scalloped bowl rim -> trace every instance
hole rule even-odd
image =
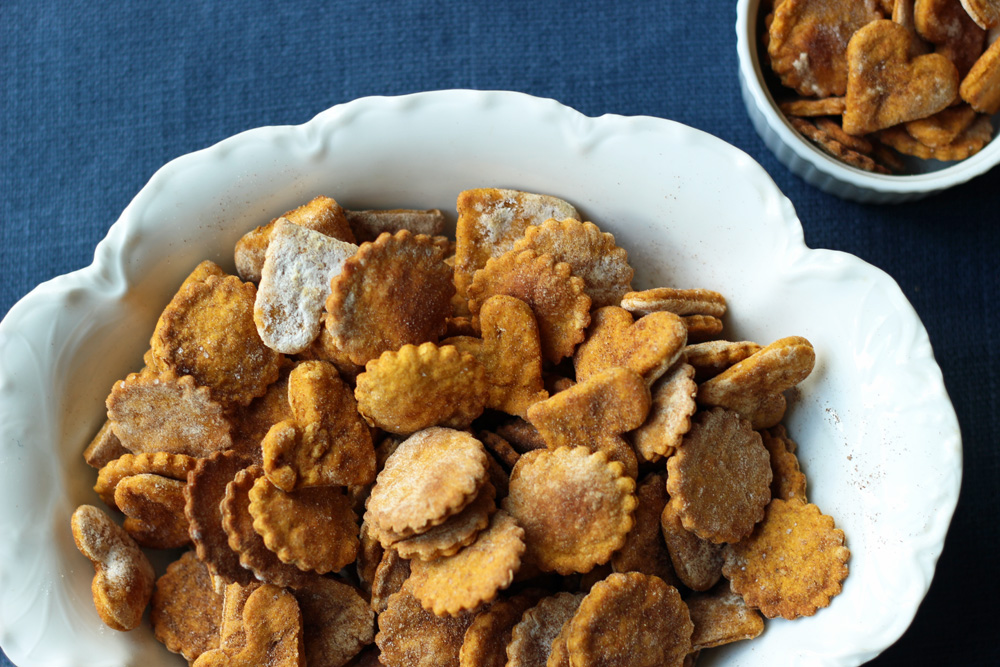
[[[195,262],[208,257],[231,267],[231,245],[243,232],[327,188],[348,208],[409,206],[450,210],[459,190],[490,184],[562,195],[617,238],[637,266],[638,289],[671,282],[719,289],[730,298],[731,334],[760,339],[803,334],[816,344],[821,363],[790,400],[789,424],[811,482],[810,498],[846,528],[853,572],[830,608],[796,622],[771,621],[763,638],[703,654],[706,665],[856,665],[876,655],[903,634],[927,591],[958,496],[962,456],[958,424],[923,326],[894,281],[883,272],[846,253],[807,249],[795,210],[762,168],[745,153],[703,132],[661,118],[608,116],[589,118],[557,102],[511,92],[450,90],[395,97],[364,98],[328,109],[303,125],[257,128],[172,161],[156,172],[97,246],[93,265],[42,284],[14,306],[0,325],[0,497],[0,644],[13,660],[49,665],[173,664],[148,630],[123,635],[108,630],[96,619],[89,596],[90,565],[74,549],[67,522],[73,506],[98,500],[90,489],[95,474],[78,455],[102,421],[103,388],[133,369],[160,310]]]

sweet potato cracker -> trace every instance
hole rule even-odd
[[[244,643],[238,646],[223,647],[205,652],[194,663],[195,667],[228,667],[232,665],[266,665],[270,667],[305,667],[302,625],[302,615],[296,599],[287,591],[272,585],[266,584],[251,592],[243,608],[243,621]]]
[[[169,565],[163,575],[157,579],[152,599],[150,619],[156,638],[172,652],[181,654],[190,662],[195,661],[202,653],[219,647],[223,602],[223,596],[215,592],[208,570],[197,558],[193,551],[187,551],[180,558]]]
[[[303,617],[303,632],[305,663],[309,667],[343,667],[367,645],[373,643],[375,631],[375,614],[354,587],[327,577],[314,576],[306,584],[293,592]]]
[[[413,560],[432,561],[452,556],[476,540],[481,531],[489,525],[491,516],[496,510],[496,490],[493,484],[488,480],[483,483],[474,500],[461,511],[449,517],[444,522],[416,535],[393,542],[391,546],[404,558]],[[380,535],[384,540],[387,534],[383,531]]]
[[[410,561],[403,558],[392,548],[386,548],[381,561],[376,569],[372,583],[372,591],[370,605],[376,614],[382,614],[386,610],[389,598],[396,593],[400,591],[410,575]]]
[[[715,544],[701,538],[684,528],[675,502],[668,502],[663,509],[660,519],[662,534],[676,575],[684,585],[695,591],[709,590],[718,582],[722,574],[722,544]]]
[[[695,371],[693,366],[683,362],[676,364],[663,376],[656,381],[651,388],[651,402],[649,412],[643,424],[631,432],[630,439],[635,448],[637,455],[646,461],[655,461],[672,454],[676,447],[680,445],[684,434],[690,429],[691,419],[697,408],[695,398],[698,389],[694,379]]]
[[[489,389],[486,407],[523,417],[530,406],[548,397],[542,378],[542,356],[538,325],[529,305],[513,296],[497,295],[486,300],[480,310],[479,319],[482,336],[481,350],[476,356],[485,368]]]
[[[720,317],[725,314],[727,305],[723,295],[711,290],[698,288],[694,289],[656,288],[649,290],[625,293],[621,301],[621,307],[640,318],[653,312],[666,311],[682,316],[699,314]]]
[[[444,214],[438,209],[421,210],[405,209],[390,209],[386,210],[345,210],[345,217],[358,243],[375,241],[382,233],[394,234],[404,229],[416,234],[435,236],[443,234],[446,222]]]
[[[721,585],[709,593],[691,596],[686,600],[694,629],[691,640],[693,650],[698,651],[738,641],[753,639],[764,631],[764,620],[757,611],[748,607],[740,596],[732,592],[728,585]]]
[[[455,616],[438,616],[423,609],[415,597],[405,589],[390,597],[387,608],[378,618],[378,631],[375,640],[381,652],[380,660],[389,667],[437,667],[458,666],[459,655],[466,631],[474,618],[474,614],[466,613]]]
[[[511,640],[506,649],[508,659],[506,667],[533,667],[546,664],[552,649],[552,644],[562,628],[573,616],[585,595],[562,592],[541,599],[535,606],[527,610],[512,631]]]
[[[167,549],[185,546],[190,541],[188,522],[184,513],[185,500],[183,494],[186,483],[155,474],[140,474],[123,478],[115,488],[114,504],[127,516],[122,526],[140,546],[157,549]]]
[[[659,578],[671,585],[678,585],[667,547],[661,532],[661,515],[668,499],[666,491],[666,473],[650,473],[637,484],[636,493],[637,506],[634,515],[634,525],[627,535],[624,545],[612,555],[611,562],[612,570],[619,573],[638,572]]]
[[[591,323],[586,333],[586,340],[577,348],[574,358],[577,382],[582,382],[601,371],[617,367],[629,368],[640,374],[650,385],[677,361],[687,341],[688,331],[680,316],[665,311],[652,313],[634,321],[632,315],[623,308],[611,306],[596,310],[592,315]]]
[[[806,477],[801,471],[798,460],[794,453],[796,445],[788,436],[784,427],[780,425],[761,431],[762,442],[768,451],[773,475],[771,489],[772,498],[779,498],[785,500],[796,498],[806,501]]]
[[[459,657],[459,667],[504,667],[507,663],[506,647],[510,642],[513,629],[520,620],[525,611],[537,604],[544,595],[542,591],[537,589],[530,589],[507,599],[498,599],[477,615],[466,631]]]
[[[114,494],[118,483],[129,476],[146,473],[159,475],[170,479],[186,481],[188,473],[193,470],[198,463],[198,459],[182,454],[172,454],[164,452],[134,454],[128,453],[108,463],[100,469],[94,490],[109,507],[115,507]]]
[[[960,87],[960,95],[972,108],[981,113],[991,115],[1000,111],[1000,39],[993,42],[979,58],[962,81]]]

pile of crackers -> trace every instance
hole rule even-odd
[[[235,247],[236,276],[207,260],[193,269],[159,317],[140,369],[115,383],[107,399],[108,419],[83,456],[98,471],[95,490],[108,509],[82,505],[71,517],[75,544],[94,564],[93,597],[100,618],[116,631],[139,628],[146,608],[157,640],[195,665],[344,666],[693,665],[702,650],[760,636],[766,618],[811,616],[841,591],[849,555],[842,532],[806,498],[806,480],[785,427],[786,393],[812,372],[816,354],[808,339],[793,335],[765,344],[724,339],[725,296],[705,287],[663,287],[634,292],[627,251],[561,198],[485,187],[460,193],[455,241],[442,236],[446,218],[437,210],[349,211],[321,196],[246,234]],[[176,559],[158,578],[143,549],[169,549]]]
[[[907,174],[919,169],[911,160],[959,161],[977,153],[991,140],[994,130],[990,117],[1000,111],[1000,0],[774,0],[761,2],[762,50],[777,81],[771,87],[782,111],[797,131],[834,157],[851,166],[882,174]]]

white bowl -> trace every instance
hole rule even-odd
[[[152,177],[97,248],[92,266],[44,283],[14,306],[0,328],[0,645],[18,665],[183,665],[157,643],[147,627],[123,635],[103,626],[93,608],[90,591],[91,565],[74,549],[68,518],[78,504],[100,502],[91,489],[96,476],[79,454],[104,419],[104,400],[113,382],[139,366],[158,314],[192,266],[208,257],[232,269],[232,246],[244,231],[320,193],[332,195],[348,208],[401,207],[453,209],[462,189],[496,185],[552,194],[565,198],[618,239],[637,269],[636,288],[664,285],[718,289],[729,299],[728,336],[766,343],[787,335],[804,335],[817,347],[818,367],[793,395],[787,421],[810,482],[809,497],[844,529],[853,555],[843,593],[817,615],[792,622],[770,621],[762,638],[705,653],[701,665],[855,665],[873,657],[903,633],[928,589],[958,495],[961,473],[961,447],[957,421],[922,324],[891,277],[851,255],[807,248],[793,207],[754,160],[714,137],[670,121],[652,118],[586,117],[553,101],[504,92],[445,91],[394,98],[366,98],[329,109],[304,125],[254,129],[167,164]]]
[[[913,161],[925,168],[927,172],[911,175],[885,175],[872,173],[847,165],[828,154],[795,131],[777,106],[763,79],[761,59],[758,53],[758,29],[760,0],[738,0],[736,29],[741,93],[752,123],[758,133],[780,162],[808,183],[824,191],[846,199],[867,203],[899,203],[916,200],[965,182],[990,170],[1000,162],[1000,141],[993,141],[972,157],[957,162]],[[1000,128],[1000,113],[993,117],[994,133]]]

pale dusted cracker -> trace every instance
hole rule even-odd
[[[502,501],[503,510],[512,515],[525,532],[526,553],[523,559],[545,571],[555,571],[563,575],[578,572],[587,572],[597,565],[607,562],[613,553],[624,544],[626,535],[633,525],[633,515],[636,505],[634,480],[625,474],[621,463],[609,462],[604,452],[591,453],[587,447],[561,448],[553,450],[540,450],[522,456],[511,473],[509,495]]]
[[[292,591],[300,608],[303,619],[304,664],[310,667],[344,667],[366,646],[374,642],[375,628],[375,615],[365,600],[353,586],[329,577],[314,576],[302,587]]]
[[[389,598],[387,608],[378,618],[378,630],[375,641],[381,652],[381,662],[394,667],[442,667],[459,664],[459,656],[465,633],[475,617],[473,613],[464,613],[457,616],[438,616],[422,608],[419,601],[405,588]]]
[[[221,503],[225,497],[227,486],[247,464],[247,459],[233,452],[219,452],[205,459],[199,460],[188,476],[188,482],[185,488],[185,514],[189,522],[190,534],[200,561],[206,564],[211,574],[228,584],[236,583],[245,586],[254,580],[253,574],[242,566],[238,555],[229,545],[228,538],[223,526]]]
[[[764,517],[764,509],[771,497],[770,486],[772,479],[769,456],[758,433],[752,430],[750,423],[731,410],[715,408],[697,415],[690,431],[685,435],[683,444],[667,462],[668,478],[667,489],[685,528],[702,538],[717,543],[738,541],[751,533],[755,524]],[[728,471],[723,476],[719,471]]]
[[[125,515],[123,527],[139,546],[157,549],[170,549],[184,546],[190,542],[188,522],[184,513],[185,500],[183,493],[186,482],[148,473],[125,477],[115,486],[114,503]]]
[[[634,525],[627,535],[624,545],[614,553],[610,562],[614,573],[637,572],[656,577],[671,585],[678,586],[678,581],[661,530],[661,515],[668,500],[666,489],[666,472],[650,473],[637,484],[636,493],[637,505],[634,515]]]
[[[261,339],[268,347],[285,354],[296,354],[307,348],[319,334],[326,300],[330,293],[331,280],[341,272],[345,261],[358,250],[358,246],[338,240],[279,218],[274,226],[268,246],[255,301],[254,320]]]
[[[179,377],[170,369],[159,374],[146,367],[141,373],[134,373],[115,383],[106,401],[108,416],[115,434],[124,448],[133,453],[162,452],[187,455],[200,458],[231,447],[230,425],[222,406],[212,398],[210,391],[204,387],[198,387],[191,376]]]
[[[667,311],[655,312],[635,320],[627,310],[616,306],[609,306],[594,311],[584,341],[577,349],[573,359],[577,382],[582,382],[594,375],[610,368],[621,367],[629,368],[642,376],[650,385],[678,360],[688,337],[688,331],[681,317]]]
[[[106,420],[83,452],[83,457],[88,465],[99,470],[108,463],[130,452],[122,446],[121,442],[114,433],[110,419]]]
[[[473,355],[461,352],[454,346],[427,342],[419,346],[404,345],[397,351],[387,351],[367,363],[365,372],[358,376],[355,391],[359,411],[370,424],[392,433],[407,435],[432,426],[444,426],[452,428],[466,428],[483,412],[489,393],[486,369]]]
[[[464,296],[475,272],[483,268],[490,258],[498,257],[511,249],[516,241],[520,239],[529,226],[541,224],[549,219],[563,220],[568,218],[579,219],[579,215],[572,205],[556,197],[507,189],[483,188],[463,191],[457,198],[458,220],[456,230],[455,283],[459,294]]]
[[[92,505],[81,505],[73,513],[71,519],[72,534],[76,548],[94,565],[95,573],[91,588],[95,608],[102,621],[111,628],[120,631],[132,630],[139,625],[144,611],[153,593],[155,575],[152,565],[134,541],[105,513]]]
[[[530,306],[520,299],[505,295],[495,295],[485,301],[480,309],[479,318],[482,340],[479,353],[475,355],[484,366],[489,387],[486,407],[524,418],[530,406],[549,397],[542,378],[542,352],[538,325]]]
[[[397,350],[403,345],[435,341],[445,330],[446,320],[452,313],[451,299],[454,293],[451,269],[444,262],[448,243],[444,238],[418,235],[402,230],[393,235],[383,234],[374,242],[362,244],[359,250],[345,262],[339,274],[333,278],[329,297],[326,302],[326,325],[331,335],[332,343],[355,364],[363,364],[386,351]]]
[[[459,667],[505,667],[507,663],[506,647],[510,642],[513,629],[520,620],[525,611],[536,605],[545,594],[539,589],[528,589],[510,598],[496,600],[475,617],[465,634],[459,657]]]
[[[695,380],[695,368],[688,363],[683,362],[676,364],[650,388],[651,400],[649,412],[643,424],[629,433],[629,438],[635,449],[637,456],[646,461],[655,461],[671,455],[676,447],[680,445],[684,434],[690,429],[691,419],[697,409],[695,398],[698,390]]]
[[[765,517],[750,536],[739,543],[725,546],[723,573],[730,581],[733,591],[741,595],[748,605],[758,609],[767,619],[779,616],[788,619],[812,615],[820,608],[828,606],[831,598],[841,592],[842,582],[847,575],[850,552],[844,544],[844,532],[835,528],[834,519],[821,513],[817,507],[797,499],[785,500],[775,499],[768,505]]]
[[[357,518],[351,507],[351,501],[342,488],[334,486],[310,487],[287,493],[273,485],[265,476],[260,476],[249,491],[249,512],[253,519],[253,530],[263,538],[265,544],[282,562],[292,564],[304,571],[312,571],[322,574],[338,571],[356,560],[359,546]]]
[[[258,283],[261,279],[261,272],[265,262],[267,248],[277,220],[285,219],[299,226],[351,244],[357,243],[341,206],[330,197],[318,196],[309,202],[285,213],[267,224],[256,228],[243,236],[236,244],[234,255],[237,271],[243,280]]]
[[[373,241],[386,232],[393,234],[404,229],[416,234],[435,236],[441,235],[445,232],[446,220],[444,214],[438,209],[419,210],[409,209],[382,209],[378,210],[345,210],[345,217],[353,233],[357,243]]]
[[[977,153],[991,140],[993,133],[992,123],[988,116],[980,115],[969,127],[958,135],[955,140],[945,146],[931,147],[916,140],[902,127],[895,127],[884,130],[879,133],[879,140],[901,153],[927,159],[933,159],[943,161],[952,161],[961,160]]]
[[[788,500],[794,497],[806,501],[806,477],[801,471],[798,460],[794,452],[796,448],[795,442],[789,438],[784,427],[780,425],[760,431],[763,444],[768,451],[773,475],[771,489],[772,498],[778,498]]]
[[[389,458],[378,476],[369,498],[365,520],[377,531],[383,529],[398,533],[416,533],[441,523],[448,517],[460,511],[474,499],[487,473],[487,455],[480,442],[467,433],[439,427],[432,427],[416,433],[403,442]]]
[[[614,367],[601,372],[546,400],[535,404],[528,411],[529,420],[536,428],[549,448],[584,446],[592,451],[604,452],[609,460],[621,462],[627,475],[635,477],[638,465],[633,449],[622,435],[642,425],[648,414],[651,402],[650,393],[643,378],[628,368]]]
[[[181,454],[172,454],[165,452],[154,452],[137,454],[128,453],[108,463],[99,471],[94,490],[109,507],[115,507],[114,495],[117,484],[129,476],[146,473],[159,475],[176,480],[186,481],[188,473],[199,463],[197,458]]]
[[[370,430],[357,412],[357,405],[351,390],[331,364],[323,361],[306,361],[296,366],[289,375],[288,396],[293,418],[273,425],[261,443],[264,470],[270,480],[285,492],[309,486],[367,484],[374,479],[376,460]]]
[[[959,74],[953,63],[946,57],[935,53],[911,57],[912,41],[919,38],[904,27],[890,20],[872,21],[857,31],[851,39],[847,51],[849,72],[843,128],[848,134],[859,136],[936,113],[952,104],[958,96]]]
[[[376,614],[381,614],[386,610],[389,598],[396,593],[400,591],[410,575],[410,561],[401,557],[394,549],[389,548],[384,551],[381,561],[376,569],[372,580],[370,606]]]
[[[654,312],[667,311],[681,316],[699,314],[721,317],[725,314],[727,306],[725,298],[721,293],[702,288],[688,289],[664,288],[654,288],[648,290],[626,293],[621,300],[621,307],[637,316],[642,317]]]
[[[858,29],[874,20],[884,17],[874,0],[844,3],[837,0],[786,0],[775,6],[773,19],[768,30],[769,38],[767,49],[773,71],[780,77],[783,84],[808,97],[823,97],[844,95],[848,85],[848,64],[847,60],[848,42]]]
[[[974,21],[958,2],[951,0],[914,0],[914,20],[917,33],[925,40],[935,45],[935,51],[951,60],[958,70],[960,76],[965,76],[984,50],[986,31]]]
[[[887,173],[886,169],[876,162],[872,158],[845,145],[817,126],[813,121],[797,118],[790,118],[789,121],[798,132],[828,153],[848,165],[871,172]]]
[[[488,479],[483,484],[473,501],[461,511],[449,517],[444,522],[416,535],[395,541],[391,545],[402,557],[414,561],[434,561],[452,556],[474,542],[480,534],[490,524],[490,518],[496,511],[496,489]],[[385,537],[384,531],[379,537]]]
[[[793,336],[777,340],[700,385],[697,400],[700,405],[708,407],[724,407],[734,410],[752,422],[754,428],[765,428],[775,425],[784,413],[784,397],[777,399],[773,397],[798,384],[810,374],[815,363],[815,352],[810,342],[803,337]]]
[[[512,251],[531,249],[540,254],[551,254],[557,262],[564,262],[570,265],[573,275],[584,279],[584,291],[591,299],[593,308],[619,304],[623,295],[630,291],[634,270],[629,264],[627,252],[616,245],[614,236],[601,230],[594,223],[569,218],[565,219],[549,219],[540,225],[530,226],[525,230],[523,237],[514,243]]]
[[[976,62],[962,81],[960,87],[960,94],[962,99],[969,103],[972,108],[981,113],[988,115],[993,115],[1000,111],[1000,38],[989,46]]]
[[[723,545],[704,540],[683,527],[676,503],[668,502],[664,507],[660,518],[662,535],[673,565],[674,572],[683,584],[694,591],[705,591],[713,587],[721,579],[723,558],[722,553]]]
[[[950,107],[927,118],[906,122],[905,127],[908,134],[922,144],[933,148],[947,146],[956,140],[960,134],[972,125],[979,116],[973,108],[965,103],[956,106]]]
[[[507,667],[537,667],[546,664],[552,650],[552,644],[565,624],[571,620],[585,597],[583,593],[560,592],[542,599],[534,606],[525,611],[521,619],[513,628],[510,642],[507,646]]]
[[[487,528],[479,534],[473,543],[454,554],[427,561],[423,560],[411,560],[411,574],[406,586],[425,608],[438,615],[454,616],[459,613],[474,610],[491,601],[511,584],[520,565],[525,548],[523,530],[511,516],[501,510],[493,515]]]
[[[228,667],[232,665],[267,665],[271,667],[304,667],[303,620],[298,603],[291,593],[274,585],[266,584],[252,591],[242,607],[242,642],[222,643],[220,648],[206,651],[193,663],[194,667]]]
[[[733,592],[728,585],[724,584],[707,593],[693,595],[686,600],[694,629],[691,639],[692,649],[698,651],[739,641],[753,639],[759,636],[764,630],[764,620],[756,610],[749,608],[741,597]]]
[[[170,369],[180,376],[191,375],[198,386],[207,387],[215,400],[225,407],[248,404],[278,378],[282,356],[265,345],[258,335],[253,316],[256,287],[251,283],[244,283],[234,276],[221,277],[213,275],[202,281],[189,283],[176,294],[160,316],[151,339],[151,359],[155,371]]]
[[[150,620],[155,637],[171,652],[183,655],[189,662],[193,662],[202,653],[219,647],[223,605],[223,597],[214,590],[209,572],[192,551],[186,551],[180,558],[169,565],[164,574],[157,579],[151,602]]]
[[[613,574],[603,581],[596,583],[581,603],[571,621],[566,638],[567,646],[573,667],[682,667],[685,657],[691,650],[692,623],[687,607],[676,588],[653,576],[634,572],[625,574]]]
[[[981,27],[988,30],[1000,26],[1000,1],[996,0],[961,0],[961,3],[971,18]]]
[[[476,317],[485,302],[494,295],[507,295],[520,299],[529,305],[537,321],[543,357],[554,364],[571,355],[579,342],[583,342],[585,330],[590,322],[591,298],[586,295],[583,279],[572,274],[571,266],[563,262],[557,262],[552,255],[538,255],[533,249],[518,252],[512,251],[488,260],[483,268],[476,272],[468,288],[470,312]]]
[[[743,360],[760,350],[762,346],[751,341],[743,341],[733,342],[722,340],[717,340],[686,345],[682,352],[687,363],[695,368],[695,381],[700,383],[717,375],[731,366]]]
[[[844,96],[832,96],[817,99],[807,98],[801,98],[779,102],[779,108],[786,116],[809,117],[843,115],[846,105]]]

